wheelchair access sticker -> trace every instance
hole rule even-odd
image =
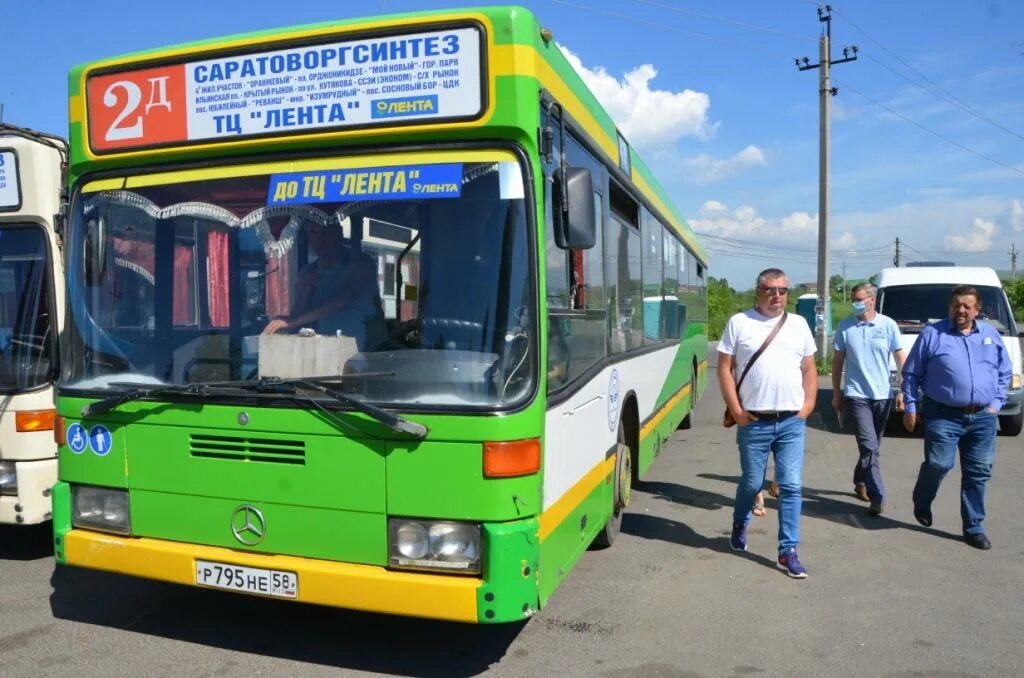
[[[100,456],[105,456],[110,452],[112,444],[112,437],[110,431],[105,427],[101,425],[96,425],[91,428],[89,432],[89,443],[94,453]]]
[[[66,434],[67,445],[73,453],[80,454],[84,452],[88,444],[88,438],[84,429],[81,424],[73,423],[68,428]]]

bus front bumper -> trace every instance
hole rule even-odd
[[[57,479],[57,460],[55,458],[33,461],[16,461],[15,466],[17,481],[17,495],[0,495],[0,524],[16,524],[31,525],[41,523],[51,519],[51,490]]]
[[[197,560],[268,570],[291,572],[298,577],[297,601],[349,609],[400,615],[470,622],[478,622],[477,593],[482,581],[476,578],[391,571],[381,567],[319,560],[289,556],[248,553],[225,548],[187,544],[149,538],[125,537],[79,529],[73,529],[55,538],[58,561],[69,565],[113,572],[197,587]]]

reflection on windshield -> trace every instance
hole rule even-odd
[[[36,388],[52,380],[55,335],[50,310],[50,264],[45,232],[40,227],[7,225],[0,229],[0,391],[9,392]]]
[[[286,378],[344,376],[340,391],[378,402],[428,405],[507,406],[530,393],[535,377],[534,319],[523,186],[518,164],[509,160],[409,166],[368,165],[372,170],[324,170],[302,173],[237,176],[164,184],[78,194],[73,210],[68,261],[73,322],[68,343],[65,386],[103,389],[113,382],[176,384],[276,377]],[[415,188],[382,181],[380,176],[421,177]],[[302,191],[323,175],[329,190]],[[361,196],[356,200],[339,200],[346,191]]]
[[[950,300],[955,284],[945,285],[915,285],[888,287],[880,291],[878,310],[896,321],[904,332],[919,332],[926,325],[949,317]],[[981,297],[982,310],[977,319],[988,323],[997,329],[1000,333],[1007,334],[1014,326],[1005,297],[1001,289],[989,286],[975,286]]]

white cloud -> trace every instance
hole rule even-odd
[[[979,218],[975,218],[970,231],[965,235],[950,235],[945,238],[946,246],[954,250],[970,252],[986,252],[992,248],[992,239],[996,232],[995,223]]]
[[[657,71],[652,64],[643,64],[626,73],[620,80],[600,65],[592,69],[585,66],[578,56],[563,46],[559,45],[569,62],[613,118],[629,142],[639,148],[650,148],[665,144],[672,144],[681,138],[690,136],[705,140],[713,136],[718,125],[709,121],[710,98],[708,94],[687,89],[677,92],[650,88],[650,83],[657,75]]]
[[[857,241],[855,236],[847,230],[839,237],[831,239],[831,248],[835,250],[851,251],[855,249]]]
[[[697,231],[714,235],[744,239],[761,240],[804,236],[817,232],[817,215],[811,215],[805,212],[795,212],[777,219],[767,219],[759,215],[753,206],[743,205],[731,211],[721,202],[711,200],[705,202],[701,208],[699,217],[690,220],[691,226]]]
[[[1010,225],[1014,231],[1020,231],[1024,230],[1024,203],[1020,200],[1013,200],[1010,207],[1010,215],[1009,219]]]
[[[696,171],[696,180],[698,184],[704,184],[719,180],[753,167],[762,166],[766,164],[764,152],[756,145],[749,145],[729,158],[721,159],[716,159],[707,154],[701,154],[695,157],[687,159],[686,163]]]

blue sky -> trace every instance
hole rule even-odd
[[[538,0],[525,3],[554,34],[695,228],[706,235],[713,274],[744,288],[760,268],[776,264],[790,272],[792,283],[815,280],[818,200],[818,71],[798,72],[792,58],[806,56],[816,63],[820,28],[813,0],[734,1],[692,0]],[[893,260],[895,237],[900,237],[906,260],[942,259],[1009,270],[1010,247],[1024,248],[1024,4],[1017,1],[853,0],[833,3],[833,59],[844,45],[857,44],[861,58],[832,70],[839,96],[832,99],[832,201],[829,224],[833,250],[832,272],[865,277]],[[67,131],[66,74],[71,65],[127,52],[241,32],[364,15],[488,3],[411,0],[378,0],[287,3],[251,0],[244,3],[179,0],[169,4],[132,1],[0,0],[4,28],[0,51],[0,97],[6,122],[62,134]]]

